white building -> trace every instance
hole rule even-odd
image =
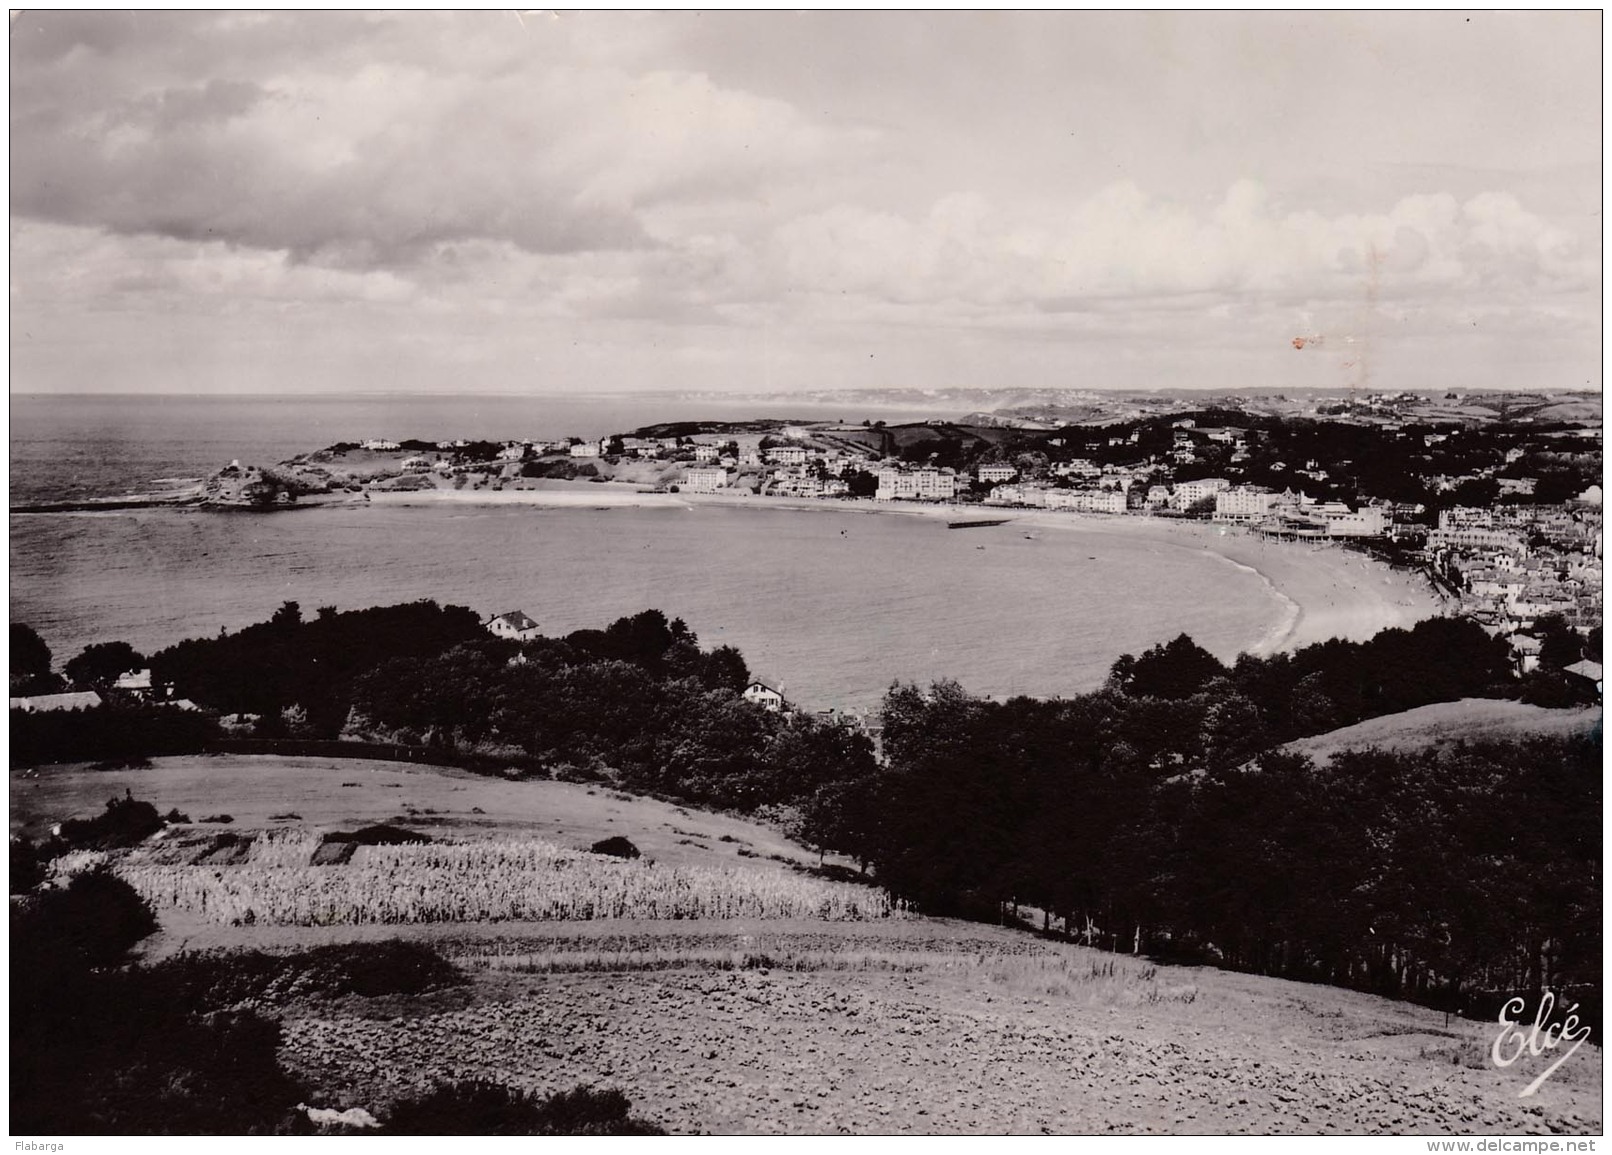
[[[360,443],[362,449],[373,451],[395,451],[401,448],[399,442],[382,439],[370,439]]]
[[[1017,477],[1018,471],[1014,466],[1005,464],[990,464],[978,466],[976,477],[982,483],[996,483],[1009,482]]]
[[[806,447],[786,445],[769,447],[765,452],[766,461],[783,465],[804,465],[808,459],[808,453]]]
[[[1230,488],[1230,481],[1219,478],[1212,478],[1178,483],[1175,487],[1171,500],[1172,508],[1186,510],[1201,502],[1213,499],[1219,492]]]
[[[757,681],[750,684],[743,692],[744,699],[748,701],[761,706],[769,711],[778,712],[782,710],[785,704],[785,700],[782,694],[761,682]]]
[[[522,443],[510,443],[498,452],[496,456],[499,461],[522,461],[526,455],[527,447]]]
[[[1214,520],[1226,522],[1251,522],[1266,516],[1276,503],[1279,495],[1260,487],[1246,486],[1227,489],[1216,493]]]
[[[583,441],[569,446],[569,456],[576,458],[586,458],[599,457],[602,453],[603,443],[596,441]]]
[[[720,454],[719,446],[712,444],[696,444],[693,448],[695,462],[706,463],[716,461]]]
[[[86,709],[95,709],[103,703],[99,692],[91,690],[9,698],[9,709],[31,713]]]
[[[1327,517],[1327,531],[1329,537],[1382,537],[1388,525],[1388,519],[1383,510],[1377,507],[1365,507],[1355,512]]]
[[[519,641],[526,641],[538,637],[538,624],[522,611],[512,611],[489,619],[483,626],[496,637]]]
[[[956,475],[948,471],[932,469],[917,469],[909,472],[887,467],[877,472],[878,487],[875,496],[878,500],[949,500],[955,496],[957,480]]]
[[[1062,509],[1079,512],[1122,514],[1126,511],[1126,496],[1124,490],[1110,489],[1051,489],[1046,492],[1046,504],[1049,509]]]
[[[685,471],[683,475],[682,487],[691,492],[712,492],[727,487],[729,480],[729,472],[719,467],[692,468]]]
[[[141,696],[149,696],[153,689],[151,672],[149,668],[125,672],[115,680],[113,688],[117,690]]]
[[[1037,507],[1046,507],[1048,503],[1048,490],[1039,486],[1025,485],[998,485],[987,500],[991,504],[1007,504]]]
[[[1095,463],[1086,459],[1076,459],[1070,461],[1057,463],[1053,467],[1053,472],[1059,476],[1067,477],[1094,478],[1099,476],[1105,471]]]

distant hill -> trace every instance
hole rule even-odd
[[[1536,736],[1565,736],[1599,729],[1602,721],[1602,708],[1552,709],[1505,700],[1467,698],[1453,702],[1439,703],[1367,720],[1354,725],[1288,743],[1283,749],[1307,755],[1319,765],[1342,751],[1373,747],[1401,751],[1446,747],[1460,741],[1500,740]]]

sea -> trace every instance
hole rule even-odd
[[[36,628],[61,663],[92,642],[123,640],[148,654],[188,637],[212,636],[266,619],[284,601],[345,610],[428,598],[490,614],[522,609],[551,635],[594,626],[652,607],[684,620],[705,645],[736,645],[757,674],[809,709],[873,710],[892,683],[951,679],[981,696],[1069,696],[1099,686],[1115,659],[1186,632],[1223,659],[1257,645],[1283,617],[1284,606],[1258,575],[1200,550],[1104,530],[1096,519],[1076,529],[1023,531],[1012,524],[954,531],[938,518],[771,508],[759,498],[756,507],[327,506],[263,513],[166,507],[10,515],[10,618]],[[368,438],[596,437],[666,420],[920,420],[937,412],[615,395],[592,397],[385,397],[12,396],[10,410],[9,503],[19,505],[159,493],[192,485],[230,460],[266,465],[334,443]]]

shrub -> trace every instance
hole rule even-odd
[[[204,823],[229,824],[234,822],[233,817],[228,814],[218,814],[210,816],[205,816],[200,820]]]
[[[70,819],[61,823],[60,838],[71,846],[82,848],[109,849],[134,846],[163,827],[163,820],[153,805],[127,797],[109,799],[104,814],[88,819]]]
[[[629,1117],[630,1102],[620,1090],[598,1090],[582,1086],[541,1099],[530,1093],[479,1080],[440,1086],[424,1095],[395,1104],[384,1130],[395,1135],[664,1135],[660,1127]]]
[[[636,859],[640,857],[640,851],[630,840],[621,836],[614,836],[607,839],[596,842],[590,847],[592,853],[611,856],[624,859]]]
[[[11,838],[10,845],[9,894],[16,895],[28,893],[44,879],[49,855],[46,848],[38,846],[25,836]]]
[[[278,1067],[277,1054],[281,1035],[279,1026],[249,1011],[203,1015],[188,1014],[181,1007],[149,997],[147,975],[136,973],[34,974],[23,1009],[12,1012],[12,1125],[29,1134],[231,1134],[277,1132],[294,1122],[289,1112],[305,1092]]]
[[[30,952],[44,967],[70,966],[91,967],[117,963],[135,943],[158,929],[151,909],[129,885],[104,869],[76,875],[65,887],[43,891],[13,906],[11,920],[13,950]]]

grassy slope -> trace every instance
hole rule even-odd
[[[631,839],[645,855],[675,865],[761,864],[782,870],[769,854],[815,864],[815,857],[767,826],[616,792],[608,787],[552,782],[512,782],[449,769],[390,762],[268,756],[190,756],[157,759],[149,769],[96,772],[85,768],[49,768],[30,776],[11,773],[11,832],[39,836],[61,818],[90,816],[127,790],[165,813],[174,806],[195,820],[226,812],[235,824],[217,829],[252,830],[301,825],[328,829],[395,820],[428,832],[520,833],[580,849],[617,834]],[[758,857],[739,856],[741,847]]]
[[[1458,741],[1498,740],[1532,736],[1563,736],[1599,728],[1602,713],[1599,707],[1564,710],[1552,710],[1510,701],[1486,699],[1464,699],[1454,702],[1440,703],[1368,720],[1354,725],[1289,743],[1286,749],[1305,754],[1320,764],[1343,750],[1373,748],[1412,750],[1435,746],[1446,746]]]
[[[315,1089],[310,1103],[383,1111],[394,1098],[436,1079],[478,1075],[529,1088],[554,1091],[585,1082],[624,1089],[638,1114],[678,1132],[829,1133],[1342,1133],[1599,1132],[1601,1049],[1583,1048],[1529,1101],[1515,1096],[1551,1057],[1497,1072],[1485,1059],[1496,1028],[1357,993],[1199,968],[1159,967],[1001,928],[922,918],[865,923],[719,921],[484,924],[424,927],[223,927],[165,912],[153,954],[217,946],[277,948],[408,935],[429,938],[474,976],[469,990],[404,999],[309,1001],[277,1008],[287,1030],[283,1059]],[[516,783],[397,764],[269,757],[165,758],[148,770],[102,772],[65,768],[12,778],[13,831],[92,811],[122,791],[193,814],[232,812],[236,830],[290,825],[270,816],[295,810],[304,825],[330,827],[397,817],[412,803],[423,827],[434,820],[457,832],[523,832],[580,847],[619,832],[662,861],[786,869],[765,854],[810,858],[773,830],[576,784]],[[738,858],[747,843],[761,858]]]

